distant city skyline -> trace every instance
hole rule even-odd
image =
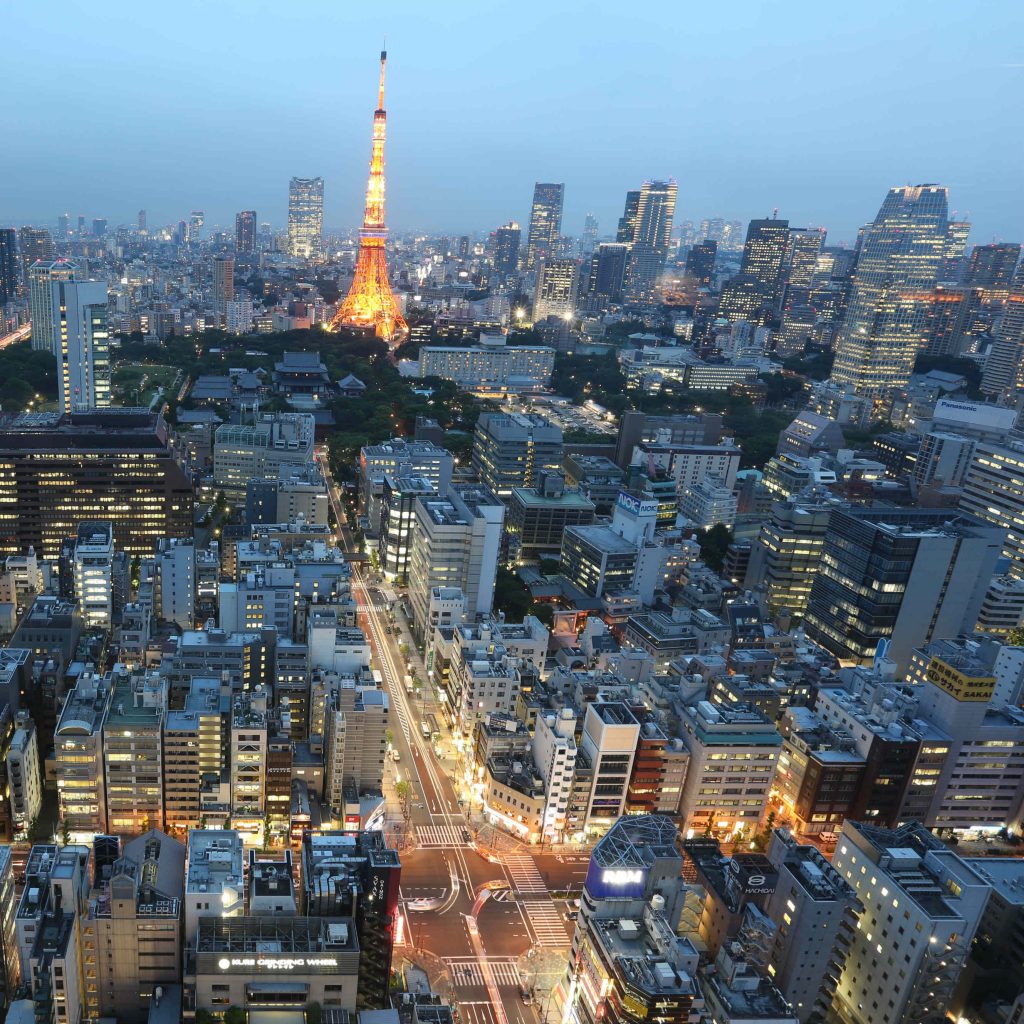
[[[931,181],[949,187],[952,212],[973,222],[972,243],[1024,237],[1018,179],[1022,117],[1016,98],[1024,78],[1018,47],[1024,12],[1009,0],[993,2],[983,20],[966,6],[939,2],[913,18],[897,18],[879,1],[839,11],[798,1],[780,8],[748,2],[724,22],[718,12],[659,2],[629,10],[608,2],[521,5],[512,21],[498,4],[451,4],[438,10],[397,2],[387,10],[336,7],[312,0],[299,10],[229,1],[211,8],[191,2],[172,20],[109,0],[79,17],[56,20],[29,4],[4,11],[9,77],[34,86],[0,115],[0,130],[15,143],[6,155],[0,224],[54,224],[62,212],[134,225],[139,207],[148,210],[151,229],[204,209],[207,228],[232,231],[236,212],[252,208],[277,228],[286,225],[289,178],[324,177],[326,231],[355,229],[360,222],[366,170],[365,122],[376,55],[386,33],[391,59],[388,201],[393,232],[476,233],[528,218],[534,182],[565,182],[563,234],[580,235],[587,212],[596,215],[600,237],[613,237],[626,192],[652,178],[679,182],[675,223],[715,216],[746,221],[778,211],[795,226],[827,226],[830,243],[853,239],[890,187]],[[305,26],[303,45],[292,45],[298,22]],[[34,41],[48,40],[42,65]]]

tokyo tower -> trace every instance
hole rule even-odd
[[[397,305],[389,283],[385,249],[387,233],[384,210],[385,202],[384,149],[386,131],[386,113],[384,106],[386,51],[382,51],[377,109],[374,113],[372,147],[363,226],[360,232],[360,244],[354,277],[349,292],[331,323],[330,330],[335,331],[342,327],[373,328],[378,336],[387,342],[397,344],[408,331],[407,325]]]

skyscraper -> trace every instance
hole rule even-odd
[[[349,291],[331,324],[331,329],[336,331],[340,327],[373,328],[376,334],[388,343],[407,334],[408,328],[392,292],[388,275],[386,249],[384,148],[386,137],[386,112],[384,104],[387,51],[382,51],[380,57],[380,73],[377,108],[374,113],[370,168],[356,269]]]
[[[19,251],[22,262],[22,274],[27,278],[29,268],[37,261],[53,261],[55,257],[55,249],[53,241],[48,230],[44,229],[38,229],[26,226],[21,228],[19,232]]]
[[[148,233],[147,222],[147,213],[145,209],[139,209],[137,217],[137,228],[140,234],[144,235]]]
[[[256,248],[256,238],[257,218],[256,211],[248,210],[237,213],[235,223],[236,251],[240,253],[253,253]]]
[[[584,254],[592,252],[596,244],[598,231],[598,222],[592,213],[586,213],[582,238],[582,250]]]
[[[58,406],[64,414],[110,406],[109,332],[107,322],[107,285],[103,282],[66,280],[58,279],[50,281],[52,349],[57,359],[58,391]]]
[[[557,243],[561,230],[562,211],[564,194],[564,183],[536,183],[533,196],[524,269],[527,273],[535,270],[540,259],[555,255]]]
[[[17,244],[16,233],[13,228],[0,228],[0,307],[12,300],[16,292],[19,278],[17,259]]]
[[[1018,242],[975,246],[972,251],[967,268],[965,282],[968,287],[977,287],[993,294],[988,298],[1004,301],[1012,285],[1015,271],[1021,252],[1021,246]]]
[[[810,288],[816,269],[817,261],[825,242],[826,232],[824,228],[791,228],[790,233],[789,270],[789,286],[796,288]]]
[[[1011,389],[1024,387],[1024,290],[1013,290],[1007,297],[996,333],[987,357],[980,386],[980,390],[986,395],[994,397],[1010,393]]]
[[[535,322],[550,316],[570,319],[574,316],[579,284],[579,263],[575,260],[569,259],[545,258],[539,264],[534,298],[533,317]]]
[[[219,316],[225,316],[227,311],[227,304],[234,299],[234,260],[230,257],[217,257],[213,260],[212,273],[214,306]]]
[[[686,259],[685,270],[686,275],[693,278],[700,284],[704,286],[710,286],[713,277],[717,254],[717,243],[709,238],[704,241],[691,247]]]
[[[739,274],[730,280],[723,289],[719,310],[721,316],[731,321],[746,320],[753,322],[763,322],[774,317],[780,304],[790,240],[789,221],[771,218],[750,220],[748,227]]]
[[[630,248],[624,243],[600,243],[589,259],[588,276],[586,284],[586,294],[617,304],[622,301],[626,264]]]
[[[658,277],[662,270],[668,253],[678,185],[673,180],[663,181],[654,180],[645,182],[641,188],[637,210],[635,231],[632,239],[627,274],[628,279],[627,298],[633,301],[652,301]]]
[[[956,513],[949,509],[850,509],[832,508],[818,571],[812,584],[804,624],[808,636],[840,658],[870,664],[881,641],[886,641],[888,655],[901,671],[906,668],[913,649],[933,639],[956,636],[972,629],[1006,536],[1004,530],[966,512]]]
[[[494,245],[494,262],[495,270],[501,274],[513,274],[517,270],[521,240],[521,232],[519,224],[513,221],[496,229]]]
[[[288,252],[291,257],[303,259],[312,259],[320,253],[323,217],[323,178],[319,177],[310,179],[292,177],[289,187],[288,227]]]
[[[616,241],[620,243],[631,244],[635,235],[640,196],[640,190],[631,190],[626,193],[623,216],[619,219],[617,227]]]
[[[948,224],[942,269],[940,273],[940,280],[946,282],[957,282],[961,279],[964,268],[964,261],[971,224],[965,221],[950,221]]]
[[[32,349],[56,352],[54,345],[54,329],[51,282],[60,280],[69,281],[74,280],[78,270],[77,265],[69,260],[38,261],[30,265],[27,274],[27,279],[32,326]]]
[[[930,298],[943,264],[947,241],[948,199],[946,188],[932,184],[891,188],[874,221],[865,229],[847,314],[838,338],[833,379],[842,384],[852,384],[859,394],[879,399],[908,384],[917,353],[927,342]]]
[[[57,237],[63,242],[67,240],[70,234],[70,215],[66,213],[58,215],[57,222]]]

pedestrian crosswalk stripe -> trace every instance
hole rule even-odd
[[[505,855],[502,860],[512,878],[515,889],[522,893],[548,893],[548,888],[532,857],[528,855]]]
[[[449,825],[432,825],[428,826],[417,826],[416,831],[416,838],[419,845],[432,847],[445,846],[465,846],[466,842],[463,836],[463,828]]]
[[[547,946],[568,946],[570,941],[562,916],[550,900],[526,899],[522,905],[524,914],[540,945]]]
[[[483,986],[487,984],[481,964],[477,961],[447,963],[453,986],[460,987]],[[516,963],[489,960],[488,965],[495,985],[500,986],[521,987],[522,982]]]

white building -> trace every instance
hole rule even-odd
[[[733,526],[737,515],[738,499],[732,488],[728,487],[720,477],[708,476],[699,483],[688,487],[681,496],[679,502],[680,513],[698,529],[707,529],[716,525]]]
[[[90,522],[79,523],[74,552],[74,590],[85,626],[109,629],[112,623],[113,605],[113,569],[114,549],[113,530],[110,522]]]
[[[533,743],[533,755],[535,767],[544,782],[545,804],[541,820],[541,833],[559,841],[564,835],[567,823],[567,811],[572,790],[577,754],[577,746],[575,741],[576,715],[572,708],[566,707],[557,712],[538,714]]]
[[[195,829],[188,831],[188,849],[184,901],[185,941],[186,947],[193,944],[201,916],[236,917],[244,913],[244,882],[245,860],[242,840],[237,832],[229,830]]]
[[[159,542],[156,557],[158,612],[160,618],[174,623],[182,629],[192,629],[195,624],[195,592],[196,588],[195,547],[193,538],[167,538]]]
[[[51,314],[53,351],[57,358],[58,406],[63,413],[110,406],[111,380],[107,318],[107,288],[104,282],[51,281]]]
[[[42,803],[42,781],[41,764],[36,727],[27,711],[19,711],[15,720],[15,729],[6,757],[6,766],[14,836],[25,837],[32,823],[40,811]]]
[[[584,826],[587,832],[605,832],[620,818],[624,810],[628,787],[640,733],[640,723],[626,704],[620,702],[598,700],[587,704],[578,760],[587,763],[593,773]]]
[[[893,830],[849,821],[845,822],[831,863],[853,889],[862,906],[841,973],[834,1003],[843,1020],[855,1024],[886,1024],[944,1018],[991,888],[990,883],[924,828],[914,822]]]
[[[540,345],[509,345],[503,332],[481,332],[479,344],[471,347],[437,346],[425,346],[420,349],[418,374],[421,378],[434,376],[457,382],[462,389],[477,392],[498,393],[532,391],[549,385],[554,364],[555,349]]]
[[[488,489],[471,485],[455,485],[444,498],[418,497],[416,507],[416,523],[413,529],[409,573],[409,595],[417,634],[423,638],[427,632],[431,593],[436,586],[462,589],[465,601],[464,614],[468,620],[489,614],[492,605],[505,508]]]

